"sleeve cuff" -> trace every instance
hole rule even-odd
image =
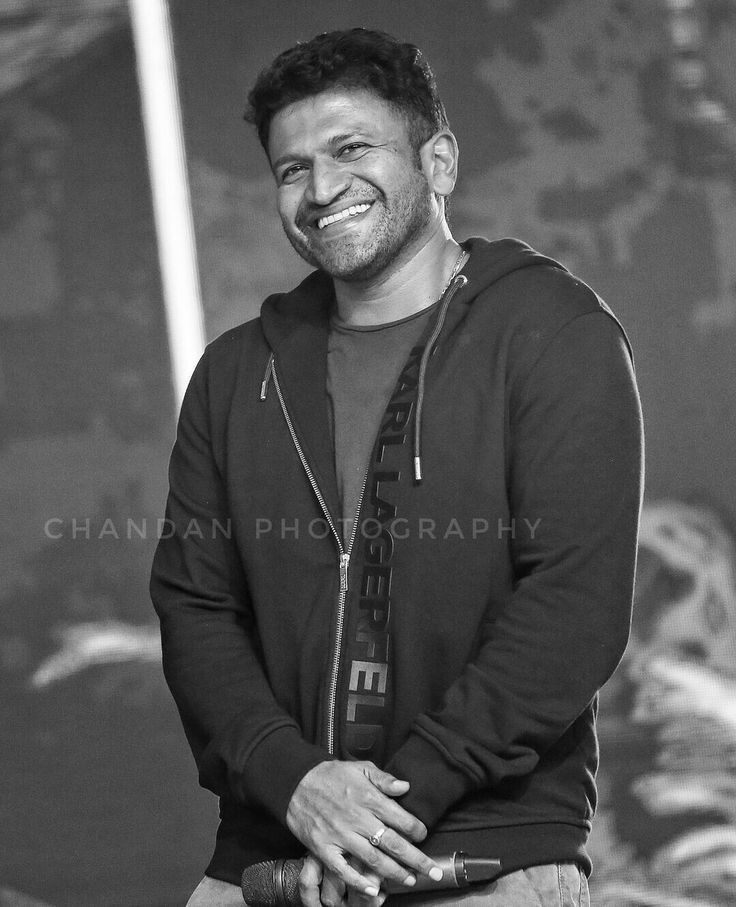
[[[242,786],[247,789],[249,799],[258,801],[265,809],[285,825],[287,810],[292,794],[304,775],[318,764],[332,758],[323,748],[306,742],[297,729],[291,726],[283,726],[271,732],[251,753],[242,772]]]
[[[448,809],[476,786],[471,777],[447,760],[438,749],[414,732],[390,760],[384,769],[400,779],[410,781],[410,790],[399,801],[404,808],[425,824],[430,831]]]

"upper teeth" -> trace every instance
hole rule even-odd
[[[317,223],[318,229],[322,229],[328,225],[342,220],[349,217],[354,216],[368,210],[370,206],[369,204],[358,204],[347,208],[334,214],[320,218]]]

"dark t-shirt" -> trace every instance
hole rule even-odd
[[[366,326],[348,326],[336,316],[332,317],[328,345],[327,370],[327,391],[331,406],[336,471],[342,510],[342,533],[344,540],[349,541],[371,452],[384,411],[411,350],[420,338],[438,302],[420,311],[395,322]]]

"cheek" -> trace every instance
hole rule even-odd
[[[282,222],[286,226],[293,226],[298,211],[300,200],[299,194],[290,189],[284,189],[279,192],[277,198],[277,210]]]

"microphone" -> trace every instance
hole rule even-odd
[[[242,875],[241,884],[244,900],[251,907],[301,907],[302,903],[298,888],[298,879],[304,859],[280,859],[272,861],[265,861],[246,867]],[[392,882],[386,883],[386,890],[391,894],[409,894],[416,891],[464,888],[472,884],[495,879],[502,872],[501,861],[495,858],[472,857],[461,850],[448,855],[432,858],[443,871],[442,879],[436,882],[427,875],[417,874],[417,883],[411,887]]]

